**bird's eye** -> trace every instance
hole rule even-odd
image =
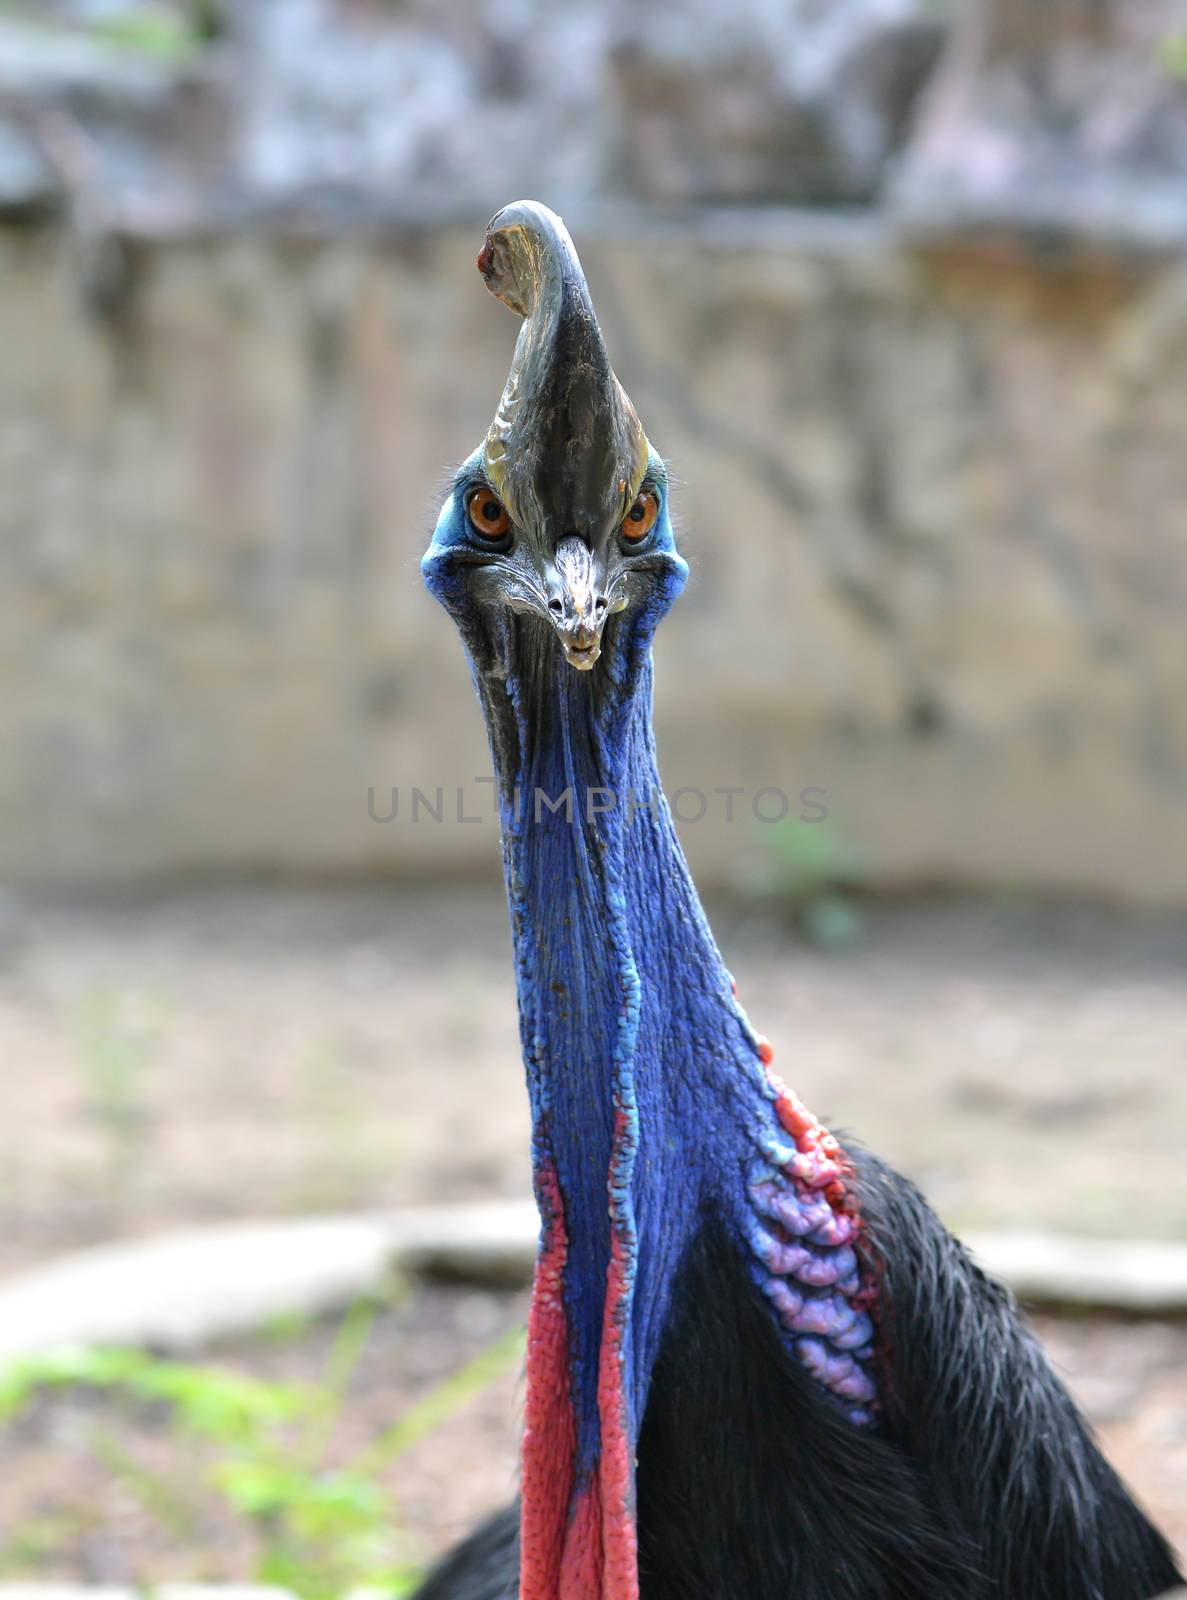
[[[494,542],[503,539],[509,531],[510,525],[509,514],[499,499],[488,488],[479,488],[472,493],[467,502],[467,511],[471,526],[482,539]]]
[[[653,527],[658,516],[659,504],[657,495],[648,489],[639,493],[623,521],[621,527],[622,537],[629,542],[636,543],[646,537]]]

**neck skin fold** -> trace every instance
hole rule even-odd
[[[770,1048],[749,1028],[705,919],[660,789],[651,726],[650,628],[646,616],[620,620],[597,673],[567,670],[554,652],[525,647],[531,619],[505,618],[498,643],[499,671],[479,686],[490,713],[500,700],[505,735],[492,739],[501,796],[505,870],[513,933],[522,1041],[532,1115],[533,1167],[543,1229],[529,1329],[523,1463],[521,1600],[637,1600],[634,1458],[650,1378],[671,1308],[671,1288],[684,1255],[709,1213],[726,1222],[794,1350],[861,1423],[874,1396],[868,1373],[870,1330],[851,1242],[858,1226],[848,1207],[837,1145],[769,1073]]]

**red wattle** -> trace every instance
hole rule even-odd
[[[624,1342],[632,1295],[630,1254],[621,1237],[612,1202],[610,1248],[598,1375],[598,1399],[600,1446],[595,1476],[577,1492],[566,1536],[557,1600],[639,1600],[634,1489],[634,1450],[630,1435],[624,1380]],[[617,1111],[611,1172],[629,1134],[626,1113]]]
[[[579,1492],[573,1507],[566,1538],[557,1600],[602,1600],[602,1553],[601,1506],[598,1482],[596,1478]]]
[[[631,1299],[627,1252],[617,1233],[612,1231],[598,1385],[601,1443],[599,1479],[602,1507],[602,1535],[604,1566],[602,1600],[638,1600],[637,1532],[635,1515],[634,1450],[629,1434],[626,1397],[624,1392],[622,1343]]]
[[[521,1460],[521,1600],[557,1600],[562,1593],[562,1573],[573,1484],[573,1464],[576,1432],[569,1387],[568,1332],[562,1281],[567,1251],[562,1199],[554,1167],[549,1163],[538,1173],[537,1184],[544,1224],[540,1249],[536,1263],[527,1337],[524,1429]]]
[[[569,1376],[569,1330],[563,1295],[563,1278],[568,1248],[561,1191],[554,1166],[550,1162],[537,1172],[537,1190],[544,1221],[529,1313],[522,1471],[520,1600],[639,1600],[633,1454],[624,1381],[624,1344],[632,1297],[630,1252],[612,1202],[610,1248],[597,1386],[600,1450],[592,1478],[578,1486],[574,1478],[576,1428]],[[626,1113],[617,1111],[611,1173],[630,1134]]]

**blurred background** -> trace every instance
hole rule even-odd
[[[658,639],[657,735],[668,788],[695,790],[681,834],[748,1007],[801,1096],[917,1178],[953,1228],[998,1238],[1026,1229],[1044,1261],[1069,1260],[1073,1236],[1117,1245],[1087,1291],[1030,1280],[1041,1331],[1122,1470],[1170,1532],[1187,1544],[1187,1288],[1148,1290],[1187,1238],[1187,4],[1182,0],[571,0],[51,0],[2,4],[0,35],[0,1327],[0,1579],[124,1583],[265,1577],[317,1600],[364,1582],[398,1588],[514,1483],[523,1262],[409,1272],[385,1245],[345,1283],[342,1242],[405,1206],[527,1204],[527,1125],[484,735],[454,630],[421,590],[417,567],[447,474],[486,432],[518,325],[489,299],[472,264],[490,213],[526,194],[560,209],[576,239],[616,367],[677,483],[676,514],[694,581]],[[296,1235],[302,1271],[261,1310],[234,1307],[310,1216],[348,1231]],[[1142,1244],[1146,1292],[1111,1290],[1107,1263]],[[182,1281],[225,1323],[186,1322]],[[62,1260],[98,1248],[88,1276],[60,1278]],[[191,1230],[220,1227],[200,1269]]]

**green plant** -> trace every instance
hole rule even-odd
[[[159,1048],[163,1027],[161,1006],[149,996],[126,990],[96,990],[84,1000],[72,1022],[75,1044],[86,1081],[91,1110],[105,1136],[108,1148],[108,1176],[114,1199],[120,1195],[138,1155],[147,1125],[146,1089],[149,1073]]]
[[[209,30],[211,23],[203,11],[184,17],[172,9],[147,5],[91,23],[91,32],[114,48],[172,64],[180,64],[198,52],[206,40],[214,36]]]
[[[352,1060],[339,1042],[330,1037],[312,1041],[295,1060],[293,1100],[307,1132],[307,1153],[287,1201],[300,1210],[346,1209],[365,1201],[368,1179],[375,1176],[370,1165],[374,1155],[373,1122],[353,1088]]]
[[[420,1576],[382,1478],[382,1471],[523,1355],[523,1332],[517,1329],[482,1352],[343,1465],[330,1465],[330,1447],[350,1383],[374,1326],[376,1307],[360,1302],[343,1320],[319,1384],[282,1386],[207,1364],[187,1363],[126,1349],[66,1350],[21,1360],[0,1371],[0,1425],[13,1420],[39,1395],[57,1390],[100,1392],[125,1405],[163,1407],[176,1449],[176,1470],[166,1474],[142,1467],[107,1424],[95,1426],[88,1441],[93,1454],[149,1515],[172,1532],[185,1534],[201,1523],[201,1494],[212,1494],[254,1534],[256,1580],[286,1586],[304,1600],[329,1600],[357,1587],[378,1587],[394,1598],[410,1592]],[[215,1457],[205,1478],[195,1484],[190,1444],[197,1439],[214,1446]],[[42,1527],[17,1532],[26,1548],[43,1549],[48,1532]]]
[[[223,0],[153,0],[109,14],[75,18],[55,16],[52,10],[34,0],[0,0],[0,14],[10,21],[48,36],[59,35],[89,37],[115,53],[154,60],[166,66],[183,66],[226,33],[227,21]]]
[[[814,943],[826,949],[840,949],[855,943],[865,930],[860,909],[849,891],[861,879],[860,853],[828,819],[817,822],[790,819],[762,830],[769,847],[762,886],[791,905],[804,933]]]
[[[1166,36],[1157,47],[1156,56],[1161,67],[1170,75],[1176,77],[1187,77],[1187,34],[1173,33]]]

